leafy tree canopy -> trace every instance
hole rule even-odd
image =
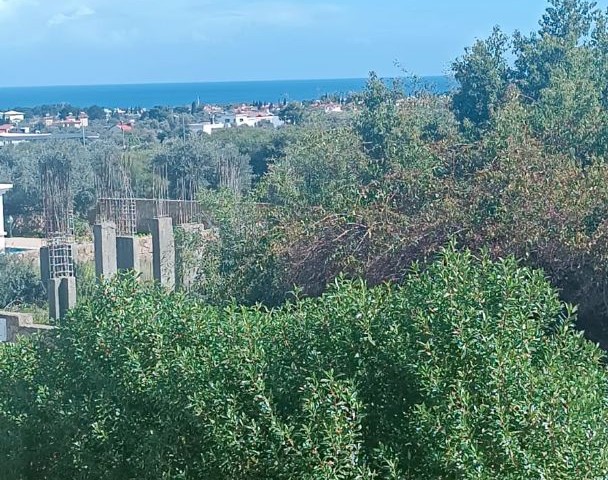
[[[271,312],[261,308],[215,308],[142,285],[132,278],[101,284],[92,298],[71,313],[52,340],[31,340],[0,347],[0,460],[8,478],[168,478],[370,479],[374,478],[415,479],[460,478],[520,480],[524,478],[601,478],[608,473],[606,391],[608,379],[599,350],[571,329],[572,309],[562,304],[541,273],[521,268],[512,259],[496,263],[449,249],[424,272],[414,269],[401,287],[386,285],[371,289],[360,282],[337,282],[322,298],[297,301]]]

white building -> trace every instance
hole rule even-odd
[[[222,123],[216,123],[205,122],[202,126],[202,132],[203,132],[210,135],[211,134],[216,130],[224,128],[226,124]]]
[[[25,114],[21,112],[13,111],[9,111],[1,113],[5,122],[14,123],[18,123],[23,122],[25,118]]]
[[[222,124],[226,127],[235,127],[245,126],[254,127],[263,122],[267,122],[271,124],[275,127],[278,127],[284,124],[284,123],[278,116],[266,111],[245,110],[247,111],[237,111],[234,113],[225,113],[217,118],[217,123]]]
[[[201,123],[194,123],[188,124],[188,127],[191,132],[197,134],[203,133],[208,134],[212,134],[214,130],[222,129],[227,126],[229,127],[229,124],[221,123],[203,122]]]
[[[343,110],[341,104],[331,103],[324,106],[325,113],[341,113]]]
[[[78,120],[80,124],[80,128],[85,128],[89,126],[89,116],[84,112],[80,112],[78,116]]]
[[[254,127],[258,122],[256,121],[256,117],[252,116],[251,115],[251,114],[244,113],[240,113],[235,115],[235,122],[236,126],[247,126]]]
[[[258,125],[263,122],[267,122],[271,124],[275,127],[277,127],[283,124],[279,117],[270,113],[265,112],[261,112],[249,111],[250,112],[239,113],[235,114],[234,124],[238,127],[239,126],[245,126],[254,127]]]
[[[231,126],[235,124],[235,121],[236,117],[234,113],[225,113],[214,118],[215,120],[214,124],[215,123],[219,123],[226,124],[226,126]]]
[[[11,184],[0,184],[0,252],[4,251],[6,246],[5,242],[5,238],[7,234],[5,230],[4,222],[3,199],[3,195],[9,191],[14,186]]]

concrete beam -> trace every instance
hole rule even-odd
[[[94,225],[93,229],[94,239],[94,245],[95,265],[96,275],[98,279],[106,278],[110,278],[116,274],[117,270],[116,232],[116,227],[114,223],[108,222]]]
[[[175,249],[175,244],[172,219],[169,217],[159,217],[151,220],[152,241],[153,249],[152,255],[153,259],[153,273],[154,279],[164,287],[173,290],[175,287],[175,270],[176,266]]]

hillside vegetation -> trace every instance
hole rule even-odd
[[[449,479],[596,479],[608,474],[607,374],[599,350],[571,328],[572,314],[540,273],[519,267],[513,259],[494,263],[486,256],[479,258],[449,248],[423,272],[414,269],[400,287],[388,285],[368,288],[361,282],[338,281],[319,299],[300,300],[274,311],[234,306],[223,309],[143,286],[129,277],[99,286],[96,296],[73,311],[53,340],[33,340],[0,349],[0,456],[3,478],[90,479]]]
[[[136,191],[145,193],[161,168],[168,172],[167,188],[175,197],[197,198],[205,207],[217,235],[205,237],[178,232],[179,268],[198,267],[198,277],[190,290],[168,293],[129,274],[87,289],[87,294],[51,335],[0,347],[0,479],[219,479],[596,480],[608,477],[608,374],[601,346],[608,347],[608,88],[608,15],[582,0],[551,0],[537,33],[506,35],[497,27],[488,39],[478,41],[452,65],[461,88],[450,96],[436,96],[422,89],[412,96],[372,75],[352,114],[338,118],[298,110],[300,124],[280,130],[236,130],[211,138],[170,139],[126,152]],[[95,201],[95,192],[76,180],[92,173],[81,159],[121,155],[115,144],[82,146],[83,157],[69,163],[81,214]],[[16,178],[30,179],[39,155],[32,146],[0,151],[0,166]],[[35,211],[36,186],[34,181],[15,191],[7,210]],[[11,287],[26,302],[37,303],[29,270],[24,281],[0,290],[9,299]],[[70,158],[69,148],[46,149],[45,158]]]
[[[234,128],[210,136],[181,136],[181,129],[168,129],[161,139],[144,133],[156,126],[143,119],[140,133],[132,135],[124,152],[124,138],[110,138],[83,146],[66,142],[41,146],[24,144],[0,149],[0,176],[16,184],[6,198],[6,212],[16,217],[15,234],[41,234],[41,197],[38,164],[58,160],[69,167],[76,213],[84,220],[96,201],[95,175],[103,177],[108,164],[123,163],[135,196],[150,198],[164,181],[171,198],[200,198],[221,234],[221,242],[206,247],[196,258],[204,258],[196,293],[209,302],[279,305],[296,289],[318,296],[338,274],[365,279],[372,285],[385,280],[400,280],[412,261],[423,261],[453,238],[475,251],[487,247],[495,259],[511,254],[548,274],[565,300],[579,305],[579,325],[590,338],[608,347],[608,167],[605,159],[608,134],[608,17],[591,2],[578,0],[552,0],[535,33],[506,35],[497,26],[489,38],[478,41],[453,62],[453,71],[461,87],[450,96],[437,96],[420,85],[414,96],[406,96],[398,82],[391,87],[372,74],[365,93],[351,98],[346,114],[322,114],[299,105],[287,105],[299,111],[297,124],[278,129]]]
[[[453,63],[454,71],[462,86],[452,97],[437,97],[421,90],[415,97],[405,97],[398,85],[391,89],[372,74],[359,113],[352,123],[335,127],[310,123],[286,146],[248,196],[208,194],[203,199],[222,234],[222,243],[209,247],[198,292],[209,301],[220,304],[232,298],[245,303],[281,304],[295,287],[307,294],[319,295],[340,273],[375,284],[387,280],[400,281],[412,261],[424,261],[452,238],[475,251],[486,247],[494,259],[513,255],[528,265],[545,271],[567,301],[580,305],[580,325],[589,337],[608,346],[608,169],[605,148],[608,131],[607,104],[608,26],[606,15],[587,2],[554,0],[543,17],[537,34],[507,36],[496,29],[489,39],[477,42]]]

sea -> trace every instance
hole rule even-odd
[[[327,94],[346,95],[364,90],[367,79],[363,78],[346,79],[292,80],[184,83],[60,86],[6,87],[0,88],[0,110],[17,109],[43,105],[66,104],[82,107],[96,105],[111,108],[121,108],[190,105],[194,100],[206,104],[224,105],[259,102],[301,101],[318,99]],[[412,92],[417,89],[424,89],[437,94],[446,93],[455,87],[456,83],[453,78],[444,76],[422,77],[416,80],[408,79],[402,81],[406,91]]]

